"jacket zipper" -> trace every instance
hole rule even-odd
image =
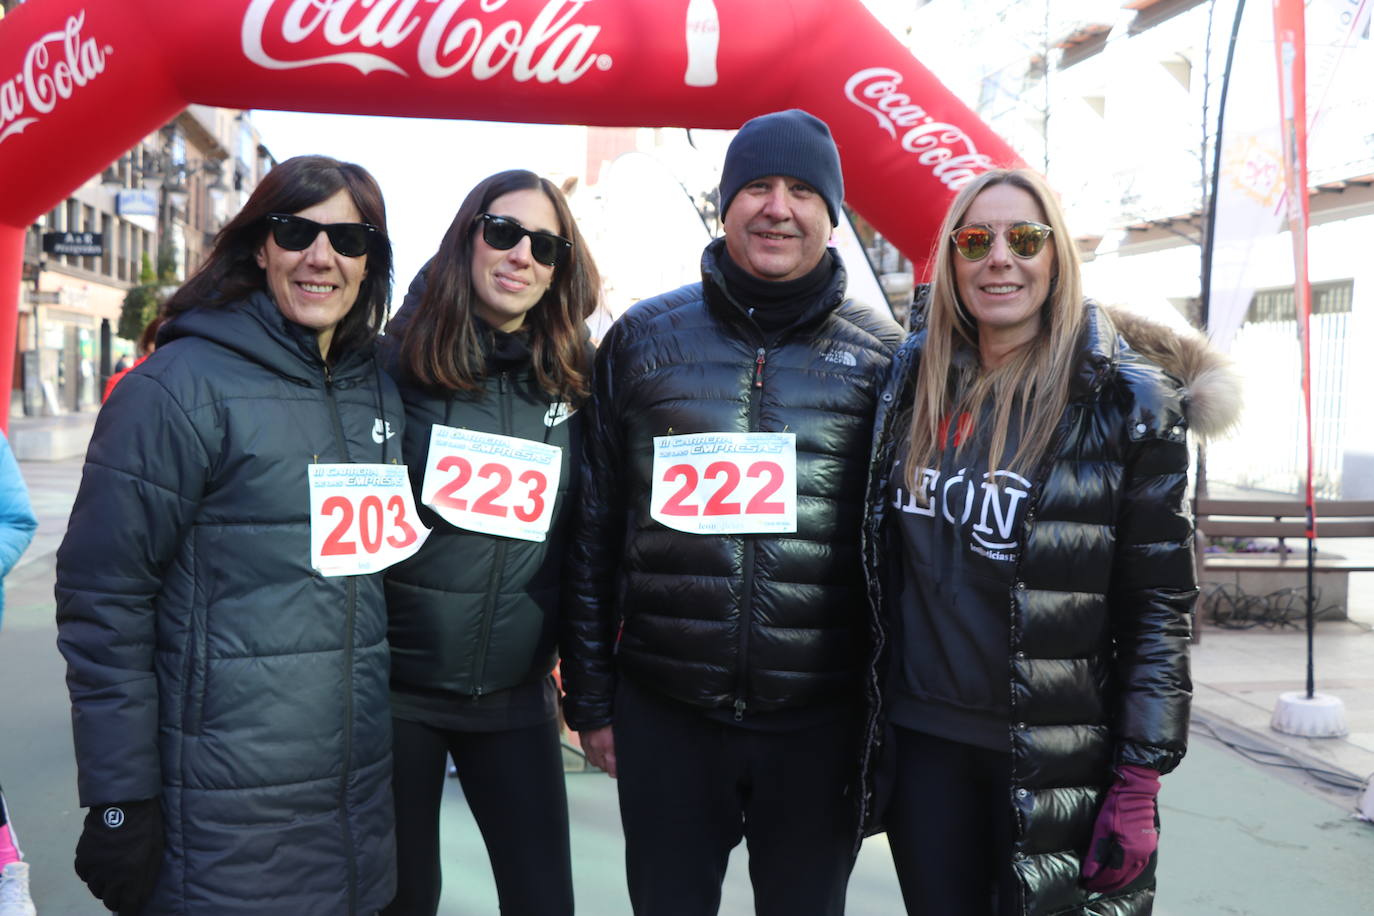
[[[498,588],[507,550],[506,538],[497,540],[484,603],[481,623],[479,648],[474,669],[472,694],[476,699],[482,696],[485,665],[489,652],[489,640],[498,598]],[[514,436],[511,397],[507,386],[508,372],[502,372],[497,378],[501,434],[509,436]]]
[[[357,914],[358,881],[355,845],[350,825],[347,793],[352,757],[352,726],[354,701],[353,664],[357,590],[355,577],[350,576],[346,578],[347,604],[344,657],[345,698],[344,746],[343,763],[340,776],[339,800],[348,878],[348,914]],[[344,461],[348,461],[349,455],[332,379],[332,370],[325,365],[325,388],[337,444]]]
[[[869,590],[869,622],[874,630],[874,639],[865,668],[865,692],[874,702],[864,724],[865,734],[860,764],[861,788],[859,826],[860,844],[872,812],[875,780],[870,761],[882,751],[883,730],[877,725],[883,715],[882,692],[877,683],[877,665],[887,642],[886,623],[880,610],[883,605],[880,567],[884,559],[884,541],[882,530],[886,512],[886,495],[892,472],[890,464],[893,449],[891,434],[895,416],[899,413],[899,398],[890,391],[903,391],[908,383],[907,365],[900,352],[893,357],[892,371],[894,383],[889,391],[880,390],[875,421],[875,441],[882,443],[878,451],[870,455],[870,468],[883,469],[881,474],[870,472],[873,478],[872,488],[865,488],[865,512],[872,506],[873,522],[862,529],[864,542],[861,556],[872,568],[872,584]],[[883,395],[891,396],[885,405]]]
[[[751,535],[743,535],[743,585],[740,604],[741,614],[739,637],[739,659],[733,708],[735,721],[742,721],[747,709],[748,666],[750,633],[752,624],[752,604],[754,587],[755,541]],[[766,348],[760,345],[756,351],[753,381],[750,391],[748,418],[750,432],[758,431],[758,414],[763,390],[763,372],[766,360]]]

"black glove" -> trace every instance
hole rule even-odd
[[[153,799],[113,805],[92,806],[88,811],[76,849],[75,870],[91,891],[111,911],[132,916],[140,912],[153,892],[161,865],[164,842],[164,829],[160,801]]]

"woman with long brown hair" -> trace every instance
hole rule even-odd
[[[390,570],[387,579],[398,838],[399,893],[388,914],[435,914],[440,896],[439,811],[447,756],[452,757],[469,806],[486,842],[503,913],[556,916],[573,911],[567,810],[553,679],[565,533],[580,460],[580,405],[589,392],[590,348],[584,323],[599,294],[599,275],[563,196],[546,178],[513,169],[486,178],[467,195],[433,259],[418,276],[390,329],[388,368],[400,385],[407,416],[405,448],[422,514],[433,533],[417,555]]]
[[[950,208],[937,246],[925,326],[902,346],[881,396],[865,530],[876,645],[866,771],[887,773],[869,823],[885,823],[908,913],[1148,913],[1152,901],[1159,779],[1185,755],[1191,684],[1188,673],[1189,614],[1196,594],[1187,490],[1189,429],[1215,433],[1235,415],[1234,380],[1200,338],[1185,338],[1083,299],[1077,250],[1053,193],[1039,174],[1019,170],[987,172],[963,187]]]

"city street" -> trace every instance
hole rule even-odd
[[[1210,727],[1235,742],[1254,745],[1274,739],[1233,726],[1246,691],[1280,680],[1283,672],[1255,670],[1242,688],[1200,687],[1192,747],[1180,770],[1165,779],[1161,805],[1163,840],[1157,913],[1172,916],[1324,914],[1344,916],[1371,912],[1374,826],[1352,818],[1355,795],[1324,788],[1297,773],[1251,763],[1207,734]],[[79,476],[80,461],[23,463],[41,525],[37,540],[7,581],[4,631],[0,635],[0,696],[6,700],[0,742],[0,777],[24,852],[32,867],[32,890],[40,916],[97,916],[103,911],[72,873],[72,856],[83,814],[77,806],[63,663],[56,649],[53,600],[54,557]],[[622,876],[622,844],[613,782],[598,772],[570,772],[567,777],[573,825],[574,865],[579,911],[592,916],[615,916],[629,912]],[[481,841],[466,812],[456,780],[450,780],[444,815],[445,914],[496,914],[497,907]],[[1362,623],[1322,623],[1323,649],[1345,667],[1332,685],[1349,707],[1353,730],[1368,737],[1374,685],[1368,660],[1374,657],[1374,635]],[[849,890],[850,914],[900,914],[901,902],[882,838],[866,843]],[[1201,685],[1237,657],[1227,650],[1250,638],[1278,647],[1285,634],[1236,633],[1208,628],[1196,657],[1195,676]],[[721,912],[730,916],[753,912],[743,854],[736,851]],[[1374,768],[1374,751],[1355,745],[1354,736],[1329,758],[1349,767]],[[1293,647],[1291,690],[1300,686],[1300,642],[1288,640]]]

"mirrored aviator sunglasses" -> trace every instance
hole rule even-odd
[[[1034,221],[1021,221],[1008,226],[1004,233],[1008,248],[1012,254],[1021,259],[1030,259],[1038,255],[1054,230],[1048,226]],[[990,254],[997,234],[992,226],[983,224],[969,224],[954,231],[951,235],[955,250],[966,260],[978,262]]]
[[[321,231],[325,232],[334,251],[346,257],[357,257],[367,254],[374,234],[378,232],[376,227],[363,223],[335,223],[323,224],[292,214],[272,213],[266,217],[276,244],[284,250],[301,251],[311,246]]]
[[[548,232],[528,230],[512,219],[483,212],[478,218],[481,222],[483,239],[492,248],[503,251],[514,248],[525,237],[529,237],[531,256],[540,263],[553,268],[569,256],[572,249],[572,242]]]

